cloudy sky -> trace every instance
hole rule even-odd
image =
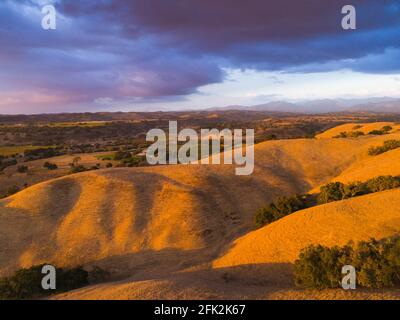
[[[299,100],[333,98],[400,97],[400,2],[396,0],[167,0],[0,0],[0,113],[27,113],[93,111],[165,110],[214,107],[238,104],[250,105],[279,100],[295,101]],[[341,26],[341,7],[350,3],[357,8],[357,30],[343,30]],[[43,17],[41,7],[53,3],[57,11],[57,30],[42,30],[41,23]]]

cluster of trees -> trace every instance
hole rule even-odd
[[[79,161],[81,161],[81,158],[79,157],[75,157],[70,165],[71,168],[69,173],[71,174],[83,172],[88,171],[88,169],[83,165],[79,164]]]
[[[79,164],[79,161],[81,161],[81,158],[79,157],[75,157],[70,165],[71,168],[69,173],[72,174],[88,171],[92,170],[96,170],[100,169],[100,165],[99,163],[95,165],[90,168],[87,168],[83,165]]]
[[[39,265],[26,269],[17,270],[11,277],[0,278],[0,299],[4,300],[9,299],[23,299],[36,298],[56,293],[64,292],[76,289],[85,286],[89,284],[89,273],[81,267],[77,267],[72,269],[66,269],[56,268],[56,280],[57,290],[43,290],[41,283],[44,276],[41,272],[43,265]]]
[[[117,161],[126,160],[132,158],[132,154],[130,152],[126,151],[118,151],[114,154],[113,159]]]
[[[274,202],[260,209],[255,216],[254,221],[257,228],[259,228],[271,223],[297,211],[319,205],[351,198],[376,192],[388,190],[400,187],[400,176],[396,177],[390,176],[379,176],[363,182],[355,182],[347,184],[336,182],[329,183],[321,187],[319,193],[315,195],[308,194],[304,195],[296,195],[289,197],[280,197]]]
[[[340,182],[336,182],[330,183],[320,188],[320,192],[317,198],[317,204],[323,204],[335,201],[338,201],[350,198],[367,194],[377,192],[388,190],[400,187],[400,177],[386,176],[380,176],[368,180],[365,182],[355,182],[348,184],[344,184]]]
[[[117,166],[124,167],[134,167],[144,165],[146,164],[145,157],[143,156],[139,156],[135,155],[128,151],[117,151],[114,155],[113,160],[120,161],[120,164]]]
[[[100,283],[108,280],[111,275],[108,271],[96,266],[94,266],[88,271],[81,266],[69,269],[56,268],[56,290],[44,290],[41,284],[44,276],[41,272],[44,265],[38,265],[25,269],[21,269],[15,272],[12,276],[8,277],[0,278],[0,300],[12,300],[23,299],[38,298],[72,290],[92,284]]]
[[[61,148],[38,148],[40,149],[26,150],[24,151],[25,161],[29,161],[41,159],[44,159],[61,155],[64,153]]]
[[[145,156],[138,156],[138,154],[143,150],[141,149],[137,149],[133,151],[125,150],[120,150],[116,151],[113,155],[108,155],[99,157],[100,159],[104,161],[109,160],[119,161],[119,164],[115,165],[118,167],[133,167],[142,166],[147,164],[146,161]],[[106,167],[109,168],[113,167],[113,164],[110,162],[106,164]]]
[[[88,169],[83,165],[78,165],[74,166],[71,166],[71,168],[69,172],[71,174],[73,174],[87,171],[90,169]]]
[[[48,162],[45,162],[43,166],[45,168],[49,170],[54,170],[58,169],[58,166],[56,164]]]
[[[297,211],[302,210],[309,207],[313,205],[313,197],[310,195],[296,195],[289,197],[280,197],[274,202],[265,207],[260,209],[256,215],[254,221],[257,228],[260,228],[264,226],[282,218]]]
[[[298,286],[317,289],[336,288],[341,286],[341,280],[343,276],[341,272],[343,266],[348,265],[352,265],[356,270],[356,274],[357,284],[362,287],[371,288],[378,288],[391,287],[400,285],[400,236],[396,236],[378,241],[374,239],[366,242],[361,242],[356,245],[353,242],[343,247],[335,247],[331,248],[319,245],[310,246],[302,250],[298,259],[295,263],[294,272],[295,282]]]
[[[393,128],[390,126],[384,126],[382,129],[378,130],[373,130],[367,134],[371,135],[384,135],[389,133]]]
[[[152,128],[157,126],[153,121],[133,122],[122,122],[104,123],[103,125],[91,126],[80,123],[64,126],[58,123],[40,122],[34,120],[31,124],[25,123],[27,125],[19,126],[0,126],[0,134],[11,138],[9,139],[20,144],[35,145],[64,145],[68,141],[70,145],[75,145],[74,148],[78,153],[81,150],[87,152],[93,152],[100,151],[103,147],[97,147],[96,144],[100,143],[104,146],[104,142],[111,142],[120,139],[134,139],[141,133],[146,132]],[[71,119],[65,119],[68,123]]]
[[[351,131],[349,132],[340,132],[340,134],[336,136],[332,137],[335,138],[355,138],[366,135],[361,131]]]
[[[335,138],[355,138],[366,135],[361,131],[350,131],[348,132],[340,132],[340,134],[339,135],[332,137]],[[390,132],[393,128],[390,126],[384,126],[382,129],[378,130],[373,130],[368,133],[368,135],[384,135],[390,133]],[[358,126],[353,127],[353,130],[355,130],[363,127],[358,125]]]
[[[90,153],[106,151],[108,150],[105,147],[98,143],[93,143],[95,144],[72,144],[68,146],[68,152],[69,154],[86,153]]]
[[[372,156],[378,155],[394,149],[400,148],[400,140],[387,140],[386,142],[385,140],[383,146],[372,147],[368,150],[368,154]]]

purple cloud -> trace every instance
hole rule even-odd
[[[341,7],[349,2],[344,0],[331,1],[311,0],[303,1],[283,0],[279,1],[257,0],[243,1],[221,0],[117,0],[55,1],[59,16],[56,31],[43,31],[40,26],[41,13],[38,1],[28,0],[17,2],[6,0],[0,4],[0,113],[21,106],[46,110],[67,105],[135,99],[144,101],[184,99],[188,95],[196,92],[202,86],[223,81],[225,76],[224,68],[247,68],[259,70],[277,70],[285,72],[309,72],[337,70],[343,68],[352,69],[360,72],[385,73],[400,70],[398,56],[400,29],[400,5],[396,3],[384,3],[378,0],[353,1],[358,13],[358,30],[346,32],[341,29]]]

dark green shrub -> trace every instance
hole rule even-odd
[[[139,166],[145,162],[145,157],[143,156],[135,156],[130,158],[122,160],[123,165],[127,166],[128,167],[135,167]]]
[[[342,277],[341,270],[344,265],[350,265],[354,266],[357,272],[356,277],[358,286],[369,288],[380,288],[398,286],[400,285],[400,236],[378,240],[372,239],[367,242],[361,242],[356,245],[350,242],[347,246],[340,248],[337,247],[331,248],[320,246],[311,246],[303,249],[295,263],[294,273],[296,285],[309,288],[315,288],[319,289],[340,287]]]
[[[277,140],[277,136],[274,134],[267,134],[266,136],[266,140]]]
[[[331,202],[338,201],[377,192],[388,190],[400,187],[400,177],[386,176],[379,176],[364,182],[354,182],[349,184],[345,184],[338,182],[329,183],[320,188],[320,192],[317,196],[308,194],[303,196],[281,197],[276,200],[276,202],[272,203],[258,211],[254,219],[255,224],[257,228],[262,227],[294,212],[315,206],[319,204],[325,204]]]
[[[24,173],[28,172],[28,167],[23,165],[19,166],[18,165],[17,171],[20,173]]]
[[[372,147],[368,150],[368,154],[371,155],[378,155],[388,151],[400,148],[400,140],[388,140],[384,142],[383,146],[373,147]]]
[[[400,187],[400,177],[386,176],[380,176],[375,178],[371,179],[366,182],[367,187],[370,191],[371,192],[378,192],[392,189]]]
[[[358,182],[354,182],[343,186],[343,199],[346,199],[358,196],[364,195],[370,193],[370,191],[367,186],[366,183]]]
[[[26,299],[35,296],[39,296],[44,294],[46,291],[42,289],[41,285],[41,281],[44,275],[41,272],[42,266],[35,266],[28,269],[23,269],[16,271],[14,275],[8,280],[11,285],[12,291],[14,295],[14,298],[19,299]]]
[[[25,149],[24,154],[28,161],[29,160],[33,160],[44,159],[54,157],[62,154],[61,149],[57,148],[38,148],[40,149],[26,150]]]
[[[7,300],[15,298],[13,287],[9,279],[7,278],[0,278],[0,300]]]
[[[70,172],[71,174],[83,172],[88,171],[88,170],[85,166],[81,165],[76,165],[78,166],[72,166],[70,170]]]
[[[344,260],[343,256],[346,252],[338,248],[339,247],[329,248],[319,245],[315,246],[311,246],[304,249],[300,252],[299,258],[295,263],[294,273],[295,277],[295,284],[302,287],[319,289],[330,288],[334,288],[339,286],[341,281],[341,267]]]
[[[349,137],[354,138],[361,137],[359,136],[364,136],[365,134],[361,131],[353,131],[355,132],[351,132],[349,135]]]
[[[338,135],[333,137],[334,138],[355,138],[366,135],[361,131],[352,131],[348,132],[342,132]]]
[[[56,164],[48,162],[45,162],[43,167],[49,170],[54,170],[58,169],[58,166]]]
[[[300,196],[296,195],[291,197],[280,197],[273,203],[271,203],[266,207],[259,210],[255,217],[255,221],[256,227],[261,227],[292,213],[306,208],[307,196]]]
[[[89,279],[88,281],[89,273],[80,266],[75,268],[66,270],[62,269],[57,270],[57,291],[62,292],[69,291],[81,287],[85,286],[89,284]]]
[[[0,278],[0,299],[26,299],[39,297],[72,290],[88,285],[88,272],[81,267],[70,269],[56,269],[56,278],[57,290],[43,290],[41,284],[42,280],[45,275],[41,273],[41,271],[44,265],[33,266],[33,267],[16,271],[13,276],[6,278]]]
[[[388,126],[384,126],[381,130],[386,133],[389,133],[393,128],[394,127]]]
[[[89,275],[89,282],[92,283],[100,283],[106,281],[110,278],[111,274],[108,271],[101,268],[97,266],[93,266],[92,270],[90,270]]]
[[[123,151],[120,151],[116,152],[114,156],[114,160],[121,160],[128,159],[132,158],[132,156],[130,152]]]
[[[368,133],[370,135],[382,135],[386,134],[386,132],[382,130],[373,130]]]
[[[347,138],[347,133],[345,132],[340,132],[340,134],[333,137],[334,138]]]
[[[371,179],[364,182],[354,182],[346,185],[340,182],[336,182],[330,183],[320,188],[320,192],[317,198],[318,204],[323,204],[335,201],[337,201],[367,194],[377,192],[388,190],[400,187],[400,177],[386,176],[380,176]]]
[[[318,196],[318,204],[323,204],[344,199],[345,192],[344,189],[344,184],[340,182],[333,182],[321,187],[320,189],[320,193]]]

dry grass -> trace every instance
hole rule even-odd
[[[330,247],[337,245],[342,246],[346,244],[351,240],[356,241],[367,240],[372,237],[378,239],[390,236],[397,233],[400,229],[400,189],[396,189],[323,205],[297,212],[265,227],[247,234],[235,241],[230,250],[214,262],[213,266],[216,268],[236,266],[240,265],[280,263],[282,264],[293,263],[297,258],[301,249],[312,244],[319,244]]]
[[[339,135],[342,132],[353,132],[358,131],[362,132],[367,135],[370,132],[374,130],[380,130],[386,126],[391,126],[393,129],[389,133],[394,133],[399,132],[400,128],[400,124],[391,122],[376,122],[374,123],[350,123],[341,125],[326,131],[316,136],[319,139],[332,138]]]
[[[69,164],[72,163],[74,158],[78,157],[82,159],[78,162],[88,168],[100,164],[103,169],[108,162],[117,163],[116,161],[101,161],[97,157],[108,153],[100,152],[102,153],[84,154],[66,155],[50,158],[26,162],[22,164],[29,167],[28,173],[19,173],[17,169],[21,164],[8,167],[0,174],[0,194],[4,194],[10,187],[16,186],[23,187],[26,182],[30,186],[42,182],[61,177],[67,175],[71,169]],[[59,167],[55,170],[49,170],[43,166],[45,162],[50,162],[55,164]]]
[[[305,293],[291,290],[291,265],[300,249],[309,244],[341,245],[349,241],[392,235],[400,230],[399,206],[400,190],[395,190],[313,208],[294,214],[257,231],[250,232],[253,227],[252,219],[257,209],[281,195],[306,192],[339,177],[343,179],[366,178],[377,173],[398,174],[398,149],[375,157],[367,156],[368,147],[381,144],[388,136],[370,136],[356,139],[306,139],[271,141],[256,145],[256,167],[253,175],[246,177],[235,176],[234,166],[203,166],[187,165],[113,169],[83,173],[56,179],[36,185],[0,202],[0,273],[6,274],[20,267],[46,262],[64,266],[80,264],[99,265],[112,272],[114,279],[130,278],[121,282],[90,287],[65,295],[60,298],[168,298],[261,298],[304,297]]]

